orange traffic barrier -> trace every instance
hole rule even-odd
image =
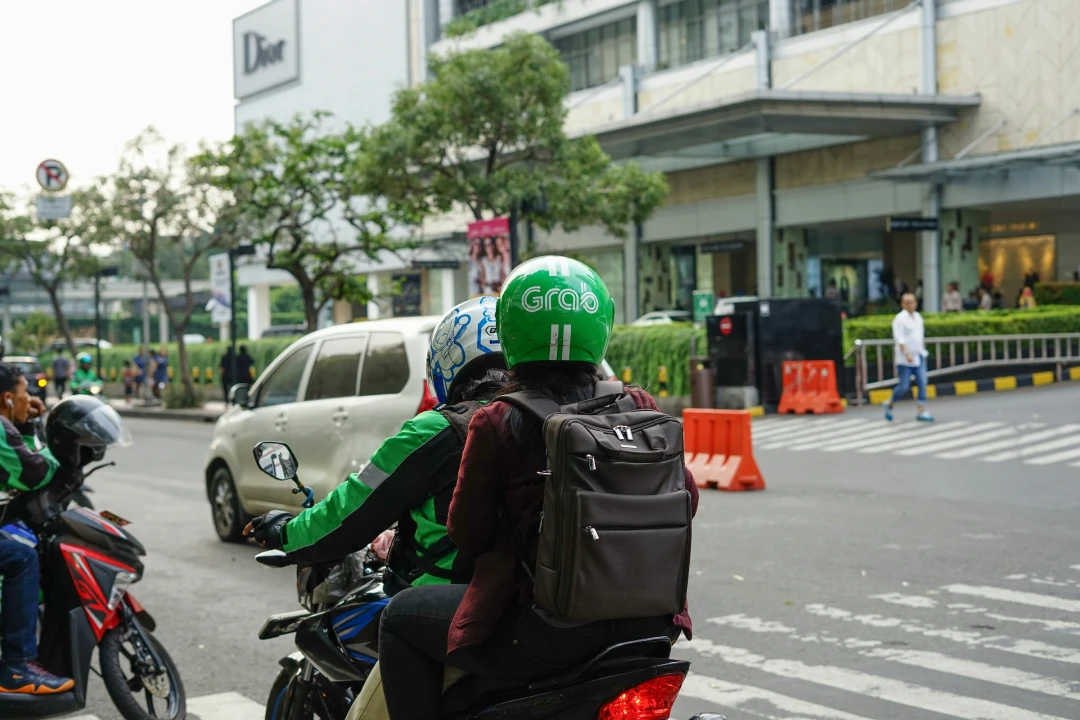
[[[751,417],[749,411],[737,410],[685,409],[683,413],[684,439],[684,452],[687,466],[691,471],[698,486],[703,488],[710,487],[725,491],[764,490],[765,483],[753,456],[751,433]]]
[[[844,406],[838,394],[834,362],[827,361],[784,361],[783,366],[783,390],[778,409],[778,413],[813,414],[829,414],[843,412]]]

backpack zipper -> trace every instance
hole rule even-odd
[[[596,460],[594,456],[589,453],[586,457],[588,464],[588,469],[594,472],[597,468]]]

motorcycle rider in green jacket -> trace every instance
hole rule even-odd
[[[78,354],[76,358],[77,362],[77,367],[73,375],[70,383],[71,389],[74,393],[78,393],[82,390],[82,386],[87,383],[101,382],[92,366],[93,360],[90,354],[84,352]]]
[[[471,558],[461,558],[447,534],[445,525],[469,421],[475,409],[492,398],[505,381],[505,366],[495,330],[495,297],[478,297],[460,304],[443,317],[433,332],[427,363],[428,380],[441,405],[406,422],[396,436],[387,438],[359,473],[354,473],[320,502],[295,517],[285,511],[272,511],[254,519],[245,529],[245,535],[253,534],[262,547],[283,549],[298,565],[336,561],[367,546],[397,521],[397,536],[387,562],[393,574],[388,594],[412,585],[466,582],[471,575]]]
[[[0,535],[0,574],[3,578],[2,597],[0,604],[0,693],[49,695],[69,691],[75,686],[72,679],[54,675],[36,663],[37,652],[38,596],[40,585],[40,565],[36,549]],[[0,362],[0,490],[27,492],[49,485],[60,464],[49,450],[39,446],[36,435],[27,426],[29,420],[45,413],[43,401],[28,394],[26,378],[16,366]]]

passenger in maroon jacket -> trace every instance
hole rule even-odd
[[[472,417],[446,528],[460,548],[478,555],[470,585],[439,585],[410,589],[398,594],[384,610],[380,633],[380,658],[388,708],[392,719],[438,718],[445,664],[479,675],[524,682],[553,674],[619,642],[665,635],[674,641],[681,631],[690,636],[689,614],[590,623],[563,623],[533,605],[532,586],[522,568],[497,508],[504,501],[510,524],[528,543],[525,554],[534,568],[545,478],[537,472],[547,469],[540,421],[497,399]],[[564,406],[594,397],[597,369],[609,342],[613,305],[600,277],[584,265],[566,258],[539,258],[519,266],[506,282],[497,310],[497,331],[512,379],[503,394],[520,391],[539,393]],[[546,308],[523,302],[530,315],[515,315],[522,308],[522,299],[554,293],[555,298],[562,288],[591,293],[591,298],[577,305],[588,316],[572,333],[566,307],[554,308],[559,323],[545,315]],[[657,409],[655,401],[646,391],[632,388],[628,390],[638,409]],[[531,347],[537,329],[551,327],[551,346]],[[685,470],[685,485],[696,513],[698,492],[689,470]],[[573,337],[578,343],[564,350],[562,344]]]

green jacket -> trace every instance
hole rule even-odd
[[[39,452],[35,452],[36,441],[32,435],[24,437],[7,418],[0,418],[4,434],[0,438],[0,488],[22,491],[31,491],[47,485],[54,477],[59,464],[48,448],[44,448]]]
[[[416,568],[432,570],[421,574],[412,585],[440,584],[468,580],[460,574],[471,571],[447,537],[446,520],[464,445],[464,435],[460,427],[453,426],[444,413],[457,413],[465,418],[481,404],[474,400],[453,407],[427,411],[406,422],[398,434],[385,440],[361,471],[352,475],[315,506],[302,512],[286,525],[283,549],[299,564],[331,562],[363,548],[394,523],[398,522],[399,541],[406,541],[405,552]],[[435,568],[425,568],[425,561],[415,562],[417,556],[432,550],[437,553],[448,548],[448,552],[430,562]]]
[[[80,385],[85,382],[98,382],[99,379],[94,369],[84,370],[78,367],[75,371],[70,383],[72,390],[78,390]]]

